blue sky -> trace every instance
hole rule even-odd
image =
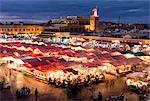
[[[116,22],[118,21],[118,17],[121,16],[121,21],[125,23],[150,23],[149,20],[150,19],[149,12],[149,5],[150,7],[148,0],[0,0],[0,19],[1,21],[10,20],[18,20],[16,21],[23,20],[27,20],[42,21],[46,21],[50,18],[56,18],[60,16],[75,15],[91,16],[90,15],[91,11],[90,10],[97,5],[98,6],[101,19],[99,20],[106,21],[111,21]]]

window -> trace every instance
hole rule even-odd
[[[78,31],[77,27],[76,29],[75,27],[75,31]]]
[[[84,24],[84,21],[82,21],[82,24]]]
[[[79,31],[82,31],[81,27],[80,29],[79,27]]]
[[[17,31],[17,29],[14,30]]]
[[[73,28],[69,29],[72,31],[73,31]]]
[[[79,24],[81,24],[81,21],[79,21]]]
[[[88,24],[88,21],[86,21],[86,24]]]
[[[25,31],[25,29],[22,30]]]
[[[21,29],[20,30],[21,32]]]

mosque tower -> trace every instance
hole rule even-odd
[[[90,30],[93,32],[97,32],[97,31],[99,28],[99,18],[98,11],[97,7],[95,8],[93,8],[92,11],[92,15],[90,17]]]

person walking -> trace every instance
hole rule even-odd
[[[38,91],[36,87],[35,91],[36,101],[38,96]]]
[[[19,96],[19,92],[17,88],[16,95],[17,99],[19,99],[20,95]]]
[[[98,98],[98,101],[102,101],[102,95],[100,91],[98,94],[97,100]]]

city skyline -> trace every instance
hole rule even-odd
[[[21,1],[17,0],[6,0],[8,1],[1,0],[0,16],[0,20],[3,21],[23,21],[42,22],[46,22],[48,19],[53,18],[57,18],[61,16],[66,16],[70,15],[70,16],[74,15],[81,16],[90,16],[90,12],[89,12],[93,7],[98,6],[100,17],[100,21],[105,21],[118,22],[119,15],[122,23],[144,23],[149,24],[149,1],[147,0],[142,1],[140,0],[128,1],[130,0],[125,1],[121,0],[117,0],[113,1],[111,0],[103,1],[105,0],[100,1],[96,0],[82,0],[84,1],[76,0],[77,1],[71,0],[41,0],[29,0],[25,0]]]

